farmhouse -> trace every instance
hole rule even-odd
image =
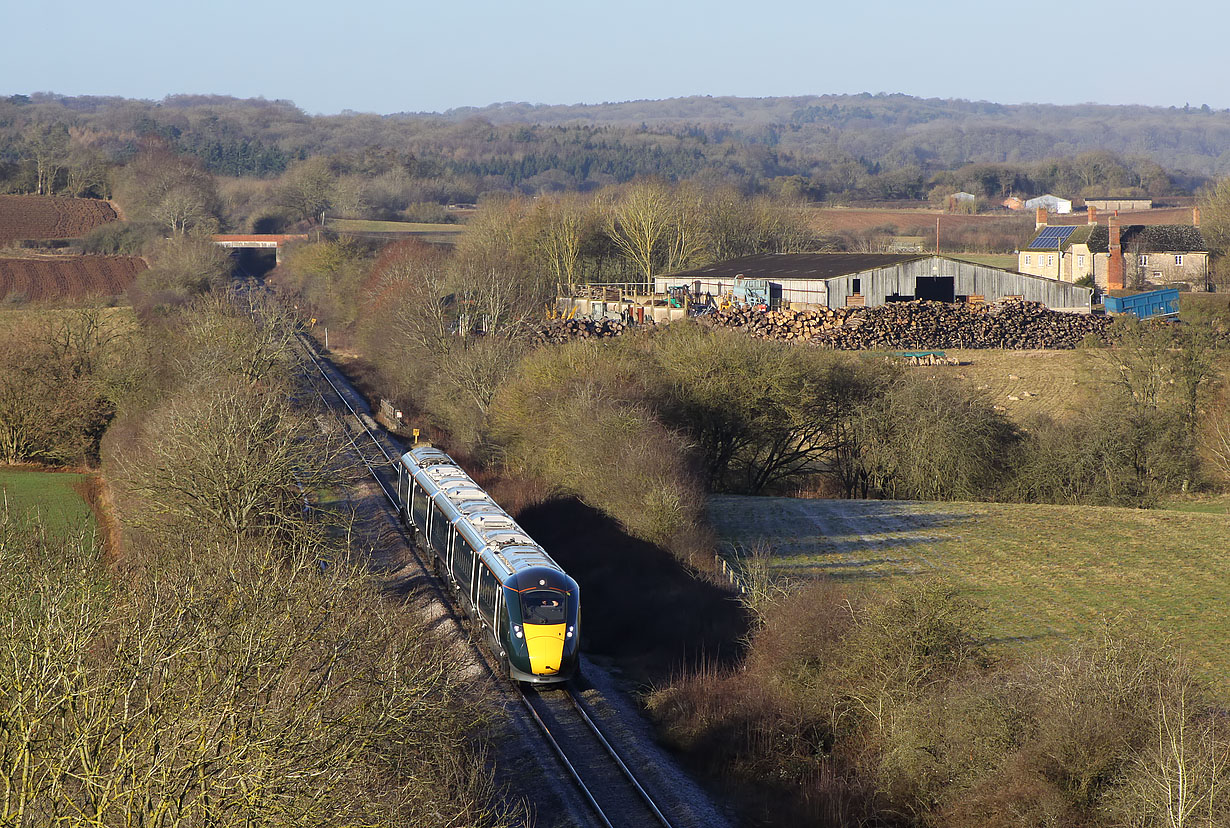
[[[1072,212],[1072,201],[1050,194],[1049,194],[1027,200],[1024,204],[1025,208],[1032,209],[1043,207],[1049,212],[1063,214],[1067,214]]]
[[[890,302],[925,299],[948,302],[973,301],[991,302],[1008,297],[1018,297],[1057,309],[1088,311],[1093,290],[1043,276],[1017,273],[937,255],[909,254],[800,253],[796,254],[768,254],[745,257],[656,278],[655,291],[662,294],[675,287],[686,286],[691,293],[715,297],[749,295],[749,291],[773,306],[788,304],[792,307],[820,307],[875,306]]]
[[[1209,252],[1199,228],[1199,209],[1193,209],[1193,225],[1119,225],[1118,217],[1111,216],[1106,225],[1098,224],[1097,207],[1090,207],[1088,224],[1081,226],[1048,226],[1045,210],[1038,209],[1036,234],[1018,253],[1018,270],[1022,273],[1070,282],[1091,278],[1094,284],[1104,290],[1138,287],[1148,284],[1164,285],[1183,284],[1197,290],[1206,290],[1209,273]]]

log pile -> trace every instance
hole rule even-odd
[[[1072,349],[1090,335],[1102,338],[1111,321],[1105,317],[1054,311],[1040,303],[1017,301],[980,306],[916,301],[888,304],[854,314],[841,326],[824,330],[812,340],[820,346],[850,350],[892,349],[896,350],[965,348],[1028,349]]]
[[[865,308],[762,311],[740,306],[699,318],[707,324],[744,330],[754,338],[806,342],[833,349],[852,350],[1036,349],[1071,349],[1090,335],[1103,339],[1112,320],[1108,317],[1055,311],[1038,302],[1007,301],[986,305],[959,305],[927,301],[910,301]],[[546,321],[534,333],[535,341],[542,344],[558,344],[577,339],[609,338],[620,335],[631,326],[618,320],[571,319]]]
[[[599,321],[588,319],[570,319],[568,320],[549,320],[542,324],[534,333],[535,342],[541,344],[561,344],[575,339],[608,338],[622,334],[629,326],[621,321],[610,319]]]
[[[782,311],[758,312],[743,308],[712,315],[710,324],[745,329],[753,336],[766,339],[808,341],[824,347],[847,350],[913,350],[959,348],[1037,349],[1046,348],[1072,349],[1091,334],[1102,338],[1111,321],[1105,317],[1054,311],[1039,303],[1014,301],[985,305],[958,305],[926,301],[891,303],[871,308],[824,309],[817,311]]]
[[[744,329],[755,338],[782,340],[809,340],[826,330],[844,323],[849,316],[856,312],[852,309],[784,310],[761,311],[745,306],[738,306],[720,311],[703,319],[716,326]]]

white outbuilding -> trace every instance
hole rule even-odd
[[[1072,213],[1072,201],[1061,198],[1052,194],[1046,194],[1035,198],[1025,201],[1025,207],[1028,209],[1034,209],[1040,207],[1044,207],[1048,213],[1067,214]]]

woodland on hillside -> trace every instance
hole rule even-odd
[[[153,142],[196,160],[211,174],[236,177],[272,177],[307,157],[324,156],[342,173],[413,182],[416,202],[473,202],[489,192],[537,193],[593,189],[647,175],[733,184],[748,193],[771,192],[813,200],[937,198],[958,188],[990,197],[1055,191],[1070,196],[1164,196],[1190,193],[1226,170],[1230,136],[1230,112],[1197,108],[1007,105],[869,95],[755,99],[693,98],[568,107],[505,104],[433,114],[370,114],[308,115],[289,101],[243,100],[221,96],[171,96],[159,102],[40,93],[0,99],[0,191],[104,196],[106,165],[125,162]],[[372,217],[395,218],[387,209]]]

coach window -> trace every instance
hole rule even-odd
[[[494,613],[498,582],[489,568],[484,565],[479,565],[479,572],[480,581],[479,586],[479,605],[483,613],[490,618]]]
[[[448,532],[450,528],[450,524],[437,505],[433,503],[432,510],[432,517],[430,531],[430,542],[433,549],[442,554],[447,553]]]
[[[428,501],[425,491],[415,482],[412,488],[412,498],[411,513],[414,524],[422,531],[426,531],[427,526],[428,508]]]
[[[468,544],[460,539],[456,544],[453,557],[453,569],[454,575],[469,596],[470,592],[469,586],[473,572],[473,554]]]

